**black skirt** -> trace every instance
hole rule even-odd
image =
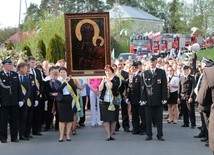
[[[64,94],[63,99],[62,101],[57,103],[58,109],[59,118],[59,122],[72,122],[73,120],[73,116],[74,116],[72,108],[72,97],[69,95],[65,95]]]
[[[116,110],[112,111],[108,110],[109,104],[111,103],[107,102],[100,101],[100,109],[101,121],[108,122],[112,122],[116,121]]]
[[[177,104],[178,94],[178,92],[176,91],[174,92],[170,92],[170,96],[168,100],[168,104]]]

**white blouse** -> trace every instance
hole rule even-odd
[[[179,78],[176,76],[174,74],[170,82],[169,81],[169,76],[168,78],[168,82],[172,85],[176,85],[179,86]],[[170,87],[170,91],[171,93],[177,91],[178,91],[179,88],[177,87],[178,88]]]

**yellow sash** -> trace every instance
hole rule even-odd
[[[72,104],[72,109],[75,105],[76,107],[78,112],[79,111],[81,110],[79,99],[79,98],[75,93],[73,89],[67,81],[66,83],[68,88],[72,94],[73,98],[74,98],[71,104]]]
[[[39,92],[39,89],[40,85],[38,80],[37,79],[36,77],[35,79],[35,83],[37,87],[37,88]]]
[[[21,84],[21,85],[22,92],[25,96],[27,92],[24,86]],[[32,104],[30,99],[28,97],[27,101],[27,105],[30,107]]]
[[[124,78],[118,70],[116,74],[121,80],[126,80]]]
[[[115,105],[113,104],[113,100],[114,96],[113,96],[111,88],[107,85],[109,84],[106,84],[110,92],[111,98],[111,99],[108,109],[110,111],[115,111]]]

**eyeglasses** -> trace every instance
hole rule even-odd
[[[174,71],[172,70],[167,70],[170,71]]]

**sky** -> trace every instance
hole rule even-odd
[[[39,5],[41,1],[42,0],[0,0],[0,29],[7,27],[13,27],[18,26],[19,20],[19,13],[20,1],[22,2],[21,5],[21,23],[23,22],[24,18],[24,13],[26,12],[26,8],[25,1],[27,2],[27,7],[29,7],[30,3],[35,3]],[[189,2],[193,0],[191,0],[183,0]],[[166,0],[169,1],[171,0]]]
[[[19,20],[19,14],[20,0],[0,0],[0,29],[6,27],[11,27],[18,26]],[[25,20],[24,19],[24,13],[26,12],[26,8],[25,1],[26,1],[27,5],[28,8],[30,4],[31,3],[35,3],[39,5],[41,0],[26,0],[21,0],[21,21]]]

